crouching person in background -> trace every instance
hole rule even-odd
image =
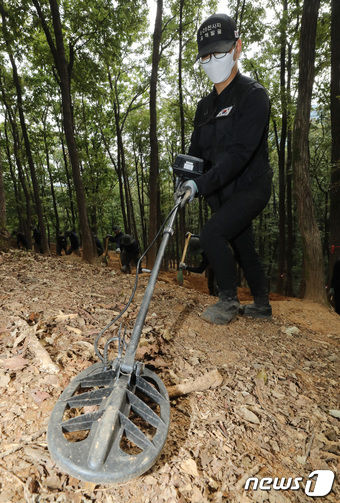
[[[81,255],[79,247],[79,240],[77,234],[73,231],[67,231],[65,234],[66,238],[69,238],[70,240],[71,245],[69,249],[67,250],[66,254],[69,255],[73,253],[71,252],[75,252],[78,256],[82,256]]]
[[[135,264],[136,268],[140,257],[140,251],[138,243],[132,236],[128,234],[124,234],[120,241],[120,245],[121,253],[120,255],[122,267],[121,270],[124,273],[131,274],[131,260]],[[142,271],[141,264],[139,268],[139,273],[143,272]]]

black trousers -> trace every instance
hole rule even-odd
[[[335,307],[335,312],[340,315],[340,293],[338,292],[337,291],[334,295]]]
[[[57,255],[58,255],[62,256],[61,255],[62,250],[64,250],[66,255],[67,253],[67,246],[65,245],[58,245],[57,243],[56,247],[56,251]]]
[[[141,255],[137,254],[130,253],[124,249],[123,249],[120,255],[121,261],[122,266],[125,266],[129,272],[131,272],[131,268],[130,264],[132,261],[136,267],[137,265]],[[141,271],[141,267],[140,265],[140,269],[139,273]]]
[[[216,211],[201,230],[200,239],[201,244],[211,266],[215,272],[217,284],[220,292],[225,292],[228,296],[237,297],[237,281],[236,260],[242,268],[253,297],[266,295],[268,291],[266,276],[263,266],[255,248],[252,223],[253,219],[260,214],[269,201],[271,190],[271,175],[259,182],[235,193]]]

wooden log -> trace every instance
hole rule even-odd
[[[194,380],[187,381],[173,386],[167,387],[168,394],[170,399],[196,391],[204,391],[208,389],[217,387],[222,384],[223,379],[220,373],[216,369]]]
[[[56,374],[60,372],[59,366],[52,361],[47,351],[41,344],[34,332],[34,326],[33,330],[29,328],[30,332],[26,338],[30,350],[34,355],[36,363],[40,370],[49,373]]]

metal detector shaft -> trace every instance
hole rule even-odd
[[[159,272],[164,255],[166,247],[170,238],[173,233],[173,227],[177,214],[181,199],[182,198],[178,198],[175,205],[169,220],[168,224],[165,228],[163,234],[163,238],[159,249],[156,258],[146,289],[135,323],[131,338],[127,347],[124,359],[121,363],[121,369],[123,372],[130,373],[133,371],[135,355],[139,342],[142,330],[152,297]]]

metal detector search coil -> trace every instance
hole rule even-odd
[[[53,458],[60,467],[69,474],[79,479],[96,483],[121,483],[126,482],[146,472],[157,460],[166,440],[170,422],[170,404],[165,386],[157,375],[148,369],[135,368],[131,375],[120,374],[118,362],[113,362],[107,370],[102,363],[94,364],[74,378],[59,398],[52,412],[47,433],[48,446]]]
[[[183,154],[178,154],[174,163],[173,168],[174,173],[183,180],[187,180],[196,178],[203,174],[204,160],[196,157]]]

